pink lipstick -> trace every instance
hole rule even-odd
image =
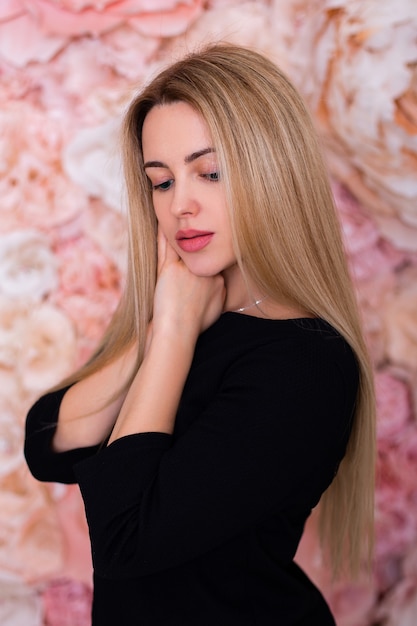
[[[213,237],[214,233],[206,231],[200,231],[189,229],[191,230],[181,230],[176,233],[176,240],[178,245],[183,251],[188,252],[196,252],[202,249],[208,245]]]

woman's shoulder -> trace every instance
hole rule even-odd
[[[206,331],[200,339],[199,352],[203,358],[211,356],[219,361],[223,360],[233,366],[255,363],[259,376],[268,374],[281,372],[283,376],[295,371],[301,376],[316,377],[343,376],[356,380],[358,375],[357,361],[352,349],[344,338],[332,325],[320,318],[267,319],[234,313],[224,313],[213,326]]]
[[[301,317],[285,319],[275,319],[251,316],[233,312],[226,312],[200,337],[202,343],[209,343],[219,340],[229,343],[237,340],[240,345],[245,346],[252,343],[260,345],[266,345],[272,342],[289,343],[293,345],[297,344],[301,345],[308,342],[317,343],[335,341],[340,345],[348,344],[337,330],[323,319],[315,317]]]

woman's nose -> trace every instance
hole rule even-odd
[[[186,185],[179,185],[177,184],[175,188],[175,192],[172,199],[171,210],[176,217],[180,217],[186,215],[195,215],[199,210],[199,204],[190,186]]]

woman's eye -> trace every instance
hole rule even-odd
[[[204,177],[210,181],[218,181],[220,178],[219,172],[215,171],[204,175]]]
[[[171,179],[164,181],[161,183],[152,185],[152,190],[155,191],[159,191],[157,190],[164,191],[165,191],[169,189],[173,183],[173,180]]]

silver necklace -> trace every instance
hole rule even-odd
[[[248,306],[239,308],[231,312],[238,312],[240,313],[259,305],[261,303],[268,297],[266,296],[265,296],[262,298],[257,300]]]

